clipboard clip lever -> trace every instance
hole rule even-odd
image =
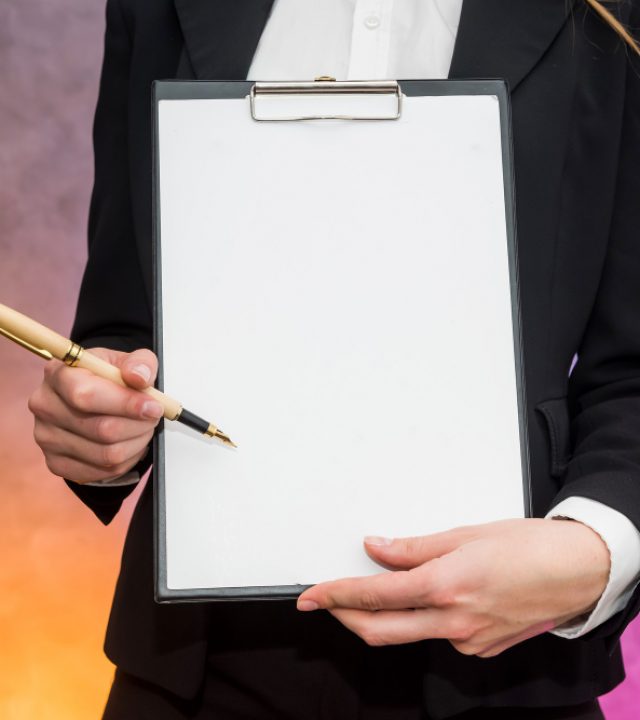
[[[311,82],[257,82],[252,86],[249,94],[251,117],[257,121],[346,120],[398,120],[402,113],[402,92],[398,81],[337,81],[327,76],[322,76]],[[327,107],[335,106],[335,111],[328,112]],[[278,108],[287,108],[287,112],[283,113]],[[368,97],[372,102],[364,102]],[[284,102],[274,102],[279,99]],[[327,100],[332,101],[328,106]]]

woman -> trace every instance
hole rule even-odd
[[[617,638],[638,609],[637,577],[640,512],[640,362],[639,203],[640,79],[619,37],[620,28],[595,0],[477,0],[403,3],[332,0],[321,4],[263,0],[108,0],[104,66],[95,127],[96,179],[90,216],[90,250],[73,337],[118,364],[132,389],[117,388],[82,372],[54,366],[31,399],[38,439],[49,465],[104,522],[110,522],[147,462],[147,448],[161,409],[137,391],[152,382],[157,368],[151,348],[150,83],[156,78],[299,78],[321,74],[406,77],[507,77],[512,102],[521,285],[535,519],[492,524],[410,541],[370,540],[366,549],[375,559],[401,572],[312,588],[299,599],[300,611],[328,608],[343,625],[324,613],[296,613],[291,604],[159,606],[153,603],[151,483],[145,488],[131,523],[105,647],[118,669],[105,717],[290,718],[602,717],[594,699],[620,681],[622,674]],[[626,28],[640,26],[640,5],[634,0],[613,7]],[[549,512],[578,522],[543,519]],[[569,378],[570,365],[576,352],[580,358]]]

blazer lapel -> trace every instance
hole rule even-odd
[[[536,64],[554,40],[570,14],[575,0],[464,0],[449,78],[505,78],[512,92]]]
[[[230,80],[245,80],[256,48],[272,7],[273,0],[174,0],[177,13],[184,37],[187,56],[197,79]]]

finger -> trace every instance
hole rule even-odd
[[[131,352],[123,352],[101,347],[87,349],[86,352],[96,356],[121,370],[122,377],[128,384],[137,389],[142,389],[154,383],[157,373],[158,363],[157,358],[153,352],[147,349],[141,349]],[[128,382],[129,378],[133,382]]]
[[[402,571],[379,574],[367,577],[349,578],[316,585],[302,593],[298,600],[298,609],[304,611],[319,609],[348,608],[372,611],[387,609],[403,609],[423,606],[423,589],[428,582],[425,571],[421,574]]]
[[[49,425],[53,425],[95,442],[111,444],[139,437],[153,431],[159,420],[137,420],[107,415],[91,415],[75,410],[67,405],[46,383],[32,395],[29,401],[29,407],[38,422]]]
[[[45,456],[48,468],[53,474],[80,484],[109,480],[119,478],[127,472],[139,462],[146,455],[146,448],[140,454],[125,465],[109,469],[101,468],[97,468],[72,458],[57,455]]]
[[[46,455],[57,456],[64,456],[92,466],[98,468],[116,471],[128,465],[133,466],[135,458],[148,447],[153,435],[153,430],[149,430],[137,437],[114,443],[97,443],[58,427],[37,421],[34,430],[34,438]]]
[[[452,635],[461,632],[451,623],[452,615],[450,611],[429,608],[413,610],[385,611],[372,613],[360,610],[342,609],[335,609],[330,611],[343,625],[363,639],[368,645],[375,646],[402,644],[414,642],[426,639],[449,639]]]
[[[109,415],[134,419],[158,420],[165,412],[160,404],[146,395],[133,389],[121,386],[92,374],[88,371],[76,368],[69,368],[62,366],[48,378],[47,383],[69,408],[81,413],[99,415]]]
[[[156,356],[149,350],[145,349],[141,349],[134,352],[121,356],[118,363],[124,381],[131,387],[141,390],[153,385],[157,374],[158,364]]]
[[[374,536],[365,537],[365,547],[367,552],[373,560],[387,567],[401,569],[409,569],[435,558],[448,554],[463,544],[477,537],[481,532],[482,526],[468,526],[430,535],[393,539]]]

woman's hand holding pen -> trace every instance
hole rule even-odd
[[[491,657],[520,642],[576,618],[594,607],[607,584],[610,568],[610,556],[604,541],[589,527],[578,522],[544,519],[519,519],[461,528],[428,536],[390,540],[371,537],[365,544],[367,553],[378,563],[394,571],[367,577],[346,579],[319,584],[304,592],[297,601],[299,610],[327,609],[341,622],[371,645],[402,644],[430,638],[448,639],[463,654]]]
[[[99,348],[90,352],[120,368],[124,380],[129,387],[123,387],[80,368],[70,368],[58,361],[52,361],[45,366],[43,382],[29,399],[29,407],[35,418],[34,438],[44,453],[47,465],[52,473],[79,483],[88,483],[116,478],[126,473],[144,457],[156,426],[163,414],[163,406],[139,391],[153,384],[157,371],[157,359],[151,351],[144,349],[129,353]]]

